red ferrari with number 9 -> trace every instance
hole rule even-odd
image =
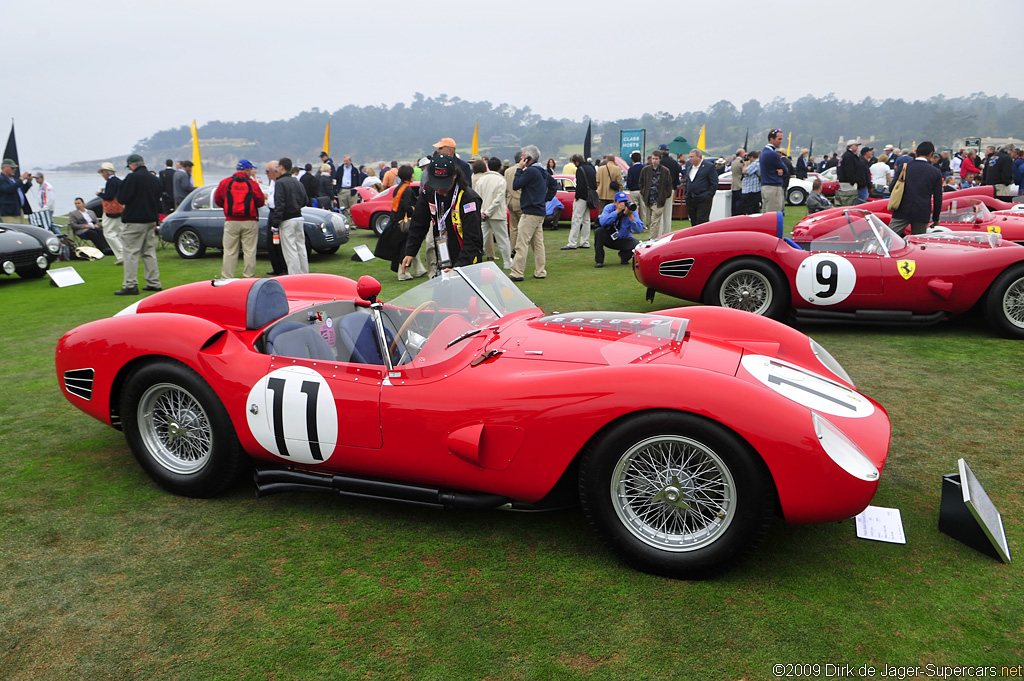
[[[1010,338],[1024,338],[1024,247],[1002,239],[999,233],[947,232],[901,238],[878,216],[866,210],[852,209],[814,217],[813,236],[803,244],[784,237],[782,213],[727,218],[680,231],[637,246],[634,253],[634,274],[647,287],[649,300],[657,291],[689,300],[739,309],[780,320],[854,321],[901,324],[931,324],[981,306],[993,329]]]

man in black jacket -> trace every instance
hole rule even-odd
[[[290,158],[284,157],[277,160],[281,175],[276,179],[274,190],[274,206],[271,213],[272,224],[277,225],[280,239],[282,253],[289,274],[309,273],[308,260],[305,244],[304,221],[302,217],[302,208],[307,205],[306,193],[300,182],[291,174],[292,162]]]
[[[1014,183],[1012,174],[1013,162],[1008,152],[1013,150],[1013,145],[1003,147],[997,152],[986,158],[983,176],[983,184],[995,186],[994,192],[996,197],[1003,198],[1008,201],[1012,200],[1013,194],[1010,189],[1010,185]]]
[[[835,206],[855,206],[858,198],[857,184],[860,161],[858,155],[859,143],[855,141],[850,141],[838,164],[837,171],[837,179],[840,185],[835,197]]]
[[[694,149],[689,152],[688,162],[684,171],[686,179],[685,198],[687,212],[693,226],[709,222],[713,201],[718,185],[718,173],[714,164],[709,160],[703,159],[700,150]]]
[[[483,254],[483,240],[481,226],[481,198],[471,187],[471,179],[463,176],[454,158],[447,154],[435,154],[423,175],[425,182],[416,202],[411,218],[400,275],[409,269],[428,231],[432,231],[438,272],[479,262]]]
[[[116,199],[124,206],[121,218],[123,225],[120,236],[123,247],[123,265],[124,269],[122,290],[115,291],[115,295],[138,295],[138,263],[142,260],[146,285],[142,290],[149,291],[162,291],[155,247],[156,229],[159,218],[163,188],[160,179],[148,171],[141,156],[133,153],[126,159],[130,172],[119,185]]]
[[[930,224],[938,222],[943,200],[942,177],[940,171],[929,161],[935,147],[929,140],[918,145],[916,159],[906,162],[905,184],[900,204],[894,211],[890,226],[893,231],[902,235],[909,224],[912,234],[923,234]],[[895,186],[899,178],[894,176],[890,190]]]
[[[676,192],[683,182],[682,177],[683,168],[670,154],[668,146],[663,144],[658,147],[662,154],[660,161],[661,166],[668,169],[671,175],[672,181],[672,191],[666,200],[662,217],[661,229],[660,233],[666,234],[672,231],[672,214],[674,211],[674,200]],[[650,223],[645,223],[652,234],[656,233],[656,226]]]
[[[590,209],[587,203],[589,190],[592,188],[596,189],[596,183],[592,185],[584,164],[583,156],[575,153],[570,160],[576,166],[575,181],[575,190],[571,226],[567,244],[560,250],[572,250],[580,247],[589,249],[591,232]]]

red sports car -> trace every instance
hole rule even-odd
[[[356,227],[364,229],[372,229],[377,236],[381,235],[390,221],[391,207],[391,200],[395,190],[393,186],[367,199],[364,197],[362,201],[352,206],[349,211],[353,223]],[[419,187],[420,182],[412,182],[411,187]]]
[[[575,177],[571,175],[565,175],[557,174],[553,176],[559,186],[556,196],[563,205],[563,209],[561,213],[560,221],[566,222],[572,219],[573,206],[575,199]],[[600,210],[596,208],[590,210],[590,220],[593,221],[597,220]]]
[[[136,459],[157,483],[173,493],[206,498],[228,489],[251,457],[258,492],[329,491],[356,498],[390,499],[437,508],[551,507],[579,501],[600,536],[625,560],[645,571],[677,577],[697,577],[717,573],[746,555],[763,536],[777,511],[792,523],[830,522],[863,511],[875,493],[891,439],[889,418],[881,406],[858,392],[840,365],[810,337],[771,320],[714,307],[682,308],[651,314],[597,312],[545,315],[491,262],[446,272],[385,303],[378,301],[379,282],[320,274],[194,283],[154,294],[114,316],[72,329],[57,343],[56,372],[62,393],[75,407],[123,432]]]
[[[964,195],[959,192],[951,192],[945,195],[937,225],[929,229],[928,233],[962,231],[1001,233],[1004,239],[1024,245],[1024,212],[1013,211],[1014,204],[1004,202],[993,197],[975,194]],[[816,213],[804,219],[793,228],[792,239],[801,244],[808,243],[830,227],[832,217],[843,212],[842,208]],[[887,201],[871,201],[855,208],[862,210],[869,210],[887,224],[891,221],[892,215],[888,212]]]
[[[650,299],[658,291],[689,300],[735,308],[779,319],[794,316],[797,320],[866,321],[877,323],[934,323],[980,304],[994,329],[1011,338],[1024,338],[1024,249],[994,233],[951,232],[902,238],[893,232],[877,215],[861,209],[846,209],[839,213],[833,212],[815,222],[813,239],[803,245],[784,237],[781,213],[727,218],[677,232],[657,240],[640,244],[634,251],[634,274],[647,288]]]

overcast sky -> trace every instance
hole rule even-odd
[[[803,0],[766,3],[757,0],[642,2],[519,0],[515,2],[392,0],[372,2],[176,0],[172,2],[53,0],[25,2],[2,1],[5,61],[0,74],[0,144],[14,118],[22,165],[27,169],[128,153],[133,144],[159,130],[206,121],[277,120],[316,107],[330,112],[347,105],[410,103],[415,92],[528,107],[544,117],[608,120],[650,113],[704,110],[723,98],[738,106],[753,97],[763,102],[834,93],[839,99],[956,97],[978,92],[1020,97],[1019,40],[1009,33],[1024,24],[1024,0],[901,0],[861,4]],[[473,131],[442,131],[463,144]]]

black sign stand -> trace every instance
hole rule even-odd
[[[963,458],[958,463],[960,473],[943,475],[939,522],[939,530],[970,547],[1005,563],[1012,562],[1000,514]]]

